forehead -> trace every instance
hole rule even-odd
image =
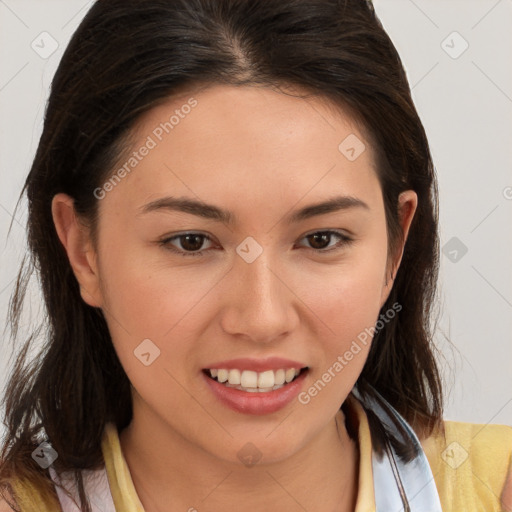
[[[368,200],[377,183],[371,146],[353,118],[338,107],[319,97],[297,97],[297,91],[278,91],[263,87],[214,85],[209,87],[180,93],[144,114],[139,120],[134,130],[130,150],[118,163],[118,168],[124,165],[129,175],[121,187],[117,187],[112,196],[123,195],[125,200],[135,203],[152,200],[165,193],[195,196],[200,199],[214,196],[221,202],[238,201],[243,197],[256,203],[266,202],[298,201],[303,197],[337,192],[355,195],[365,195]]]

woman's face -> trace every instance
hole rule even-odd
[[[349,117],[315,98],[300,99],[265,88],[215,86],[193,94],[176,97],[146,114],[138,124],[132,149],[113,171],[111,181],[94,192],[99,199],[98,245],[74,266],[85,302],[103,309],[118,356],[134,388],[134,410],[143,414],[148,427],[157,425],[217,457],[235,462],[249,450],[257,450],[267,461],[280,460],[308,445],[331,421],[360,375],[370,347],[371,331],[390,290],[385,212],[371,147]],[[244,391],[258,382],[264,389],[283,381],[283,371],[305,368],[294,381],[272,391]],[[406,232],[415,209],[415,193],[402,194],[403,227]],[[229,388],[207,376],[208,369],[221,370],[216,377],[244,385],[244,390]]]

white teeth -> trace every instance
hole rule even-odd
[[[220,369],[219,368],[217,377],[218,381],[222,383],[227,381],[229,373],[228,370],[224,369]]]
[[[240,385],[241,383],[241,376],[240,371],[236,369],[233,369],[229,371],[229,375],[228,380],[229,384],[236,385]]]
[[[283,385],[285,382],[285,370],[281,369],[280,369],[275,372],[275,384],[278,385]]]
[[[209,371],[212,378],[217,378],[218,382],[223,383],[227,386],[250,392],[267,392],[281,388],[285,383],[289,383],[300,373],[300,369],[291,368],[287,369],[269,370],[262,372],[257,372],[248,370],[230,369],[210,369]]]
[[[274,371],[270,370],[258,374],[258,387],[261,388],[272,388],[274,385],[275,379],[274,375]]]
[[[242,373],[241,381],[240,383],[242,387],[249,388],[257,388],[258,386],[258,376],[257,372],[245,370]],[[232,369],[230,372],[233,371]]]
[[[294,379],[295,375],[295,369],[291,368],[286,370],[285,379],[287,383],[291,382]]]
[[[276,385],[271,388],[247,388],[243,387],[240,385],[232,385],[226,382],[225,385],[227,387],[234,388],[243,391],[255,393],[260,392],[266,392],[275,390],[279,389],[284,386],[282,385]]]

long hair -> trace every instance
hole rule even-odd
[[[90,511],[79,470],[97,468],[102,464],[101,439],[106,422],[112,421],[121,431],[132,418],[130,383],[118,359],[102,311],[87,305],[81,298],[79,288],[64,249],[57,236],[51,213],[52,196],[62,191],[72,197],[78,214],[95,229],[98,201],[93,191],[107,180],[130,138],[130,132],[141,115],[179,91],[207,84],[279,86],[292,85],[345,108],[365,130],[377,156],[377,172],[385,204],[389,254],[395,254],[402,241],[397,205],[399,193],[410,188],[418,194],[418,206],[391,294],[381,310],[385,313],[397,302],[403,309],[375,333],[369,356],[356,385],[363,395],[377,391],[416,428],[430,432],[442,419],[442,399],[440,379],[434,356],[431,315],[436,290],[439,246],[436,178],[426,135],[414,105],[401,60],[376,15],[371,2],[364,0],[98,0],[91,8],[70,41],[53,80],[38,148],[22,192],[28,197],[28,258],[23,263],[10,305],[11,336],[16,341],[28,280],[35,271],[42,288],[47,319],[39,334],[24,341],[12,370],[4,399],[7,434],[1,452],[0,489],[12,495],[11,478],[29,481],[44,495],[52,496],[53,481],[29,456],[41,438],[47,438],[59,455],[53,466],[57,472],[74,471],[83,510]],[[27,356],[36,338],[43,343],[41,351],[31,362]]]

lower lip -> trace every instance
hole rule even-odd
[[[265,392],[248,392],[228,387],[209,377],[203,371],[202,374],[213,393],[224,405],[237,412],[254,415],[261,415],[273,413],[283,408],[291,402],[299,394],[308,370],[304,371],[293,381],[276,390]]]

